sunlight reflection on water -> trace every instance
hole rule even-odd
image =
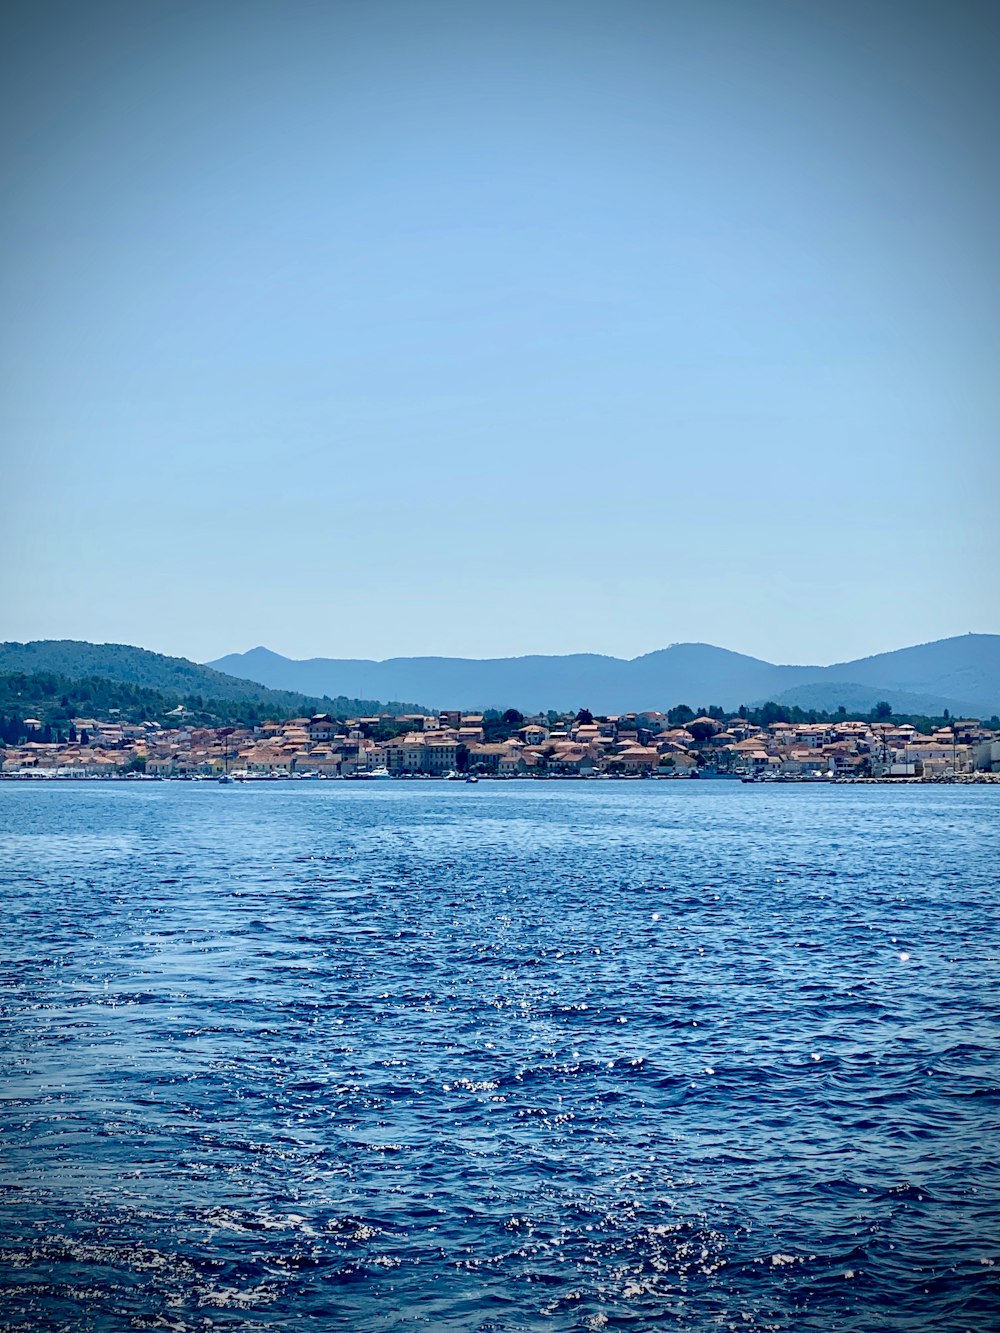
[[[508,1330],[616,1328],[987,1328],[1000,1314],[997,1269],[1000,1066],[996,1046],[1000,792],[974,788],[749,788],[730,783],[276,784],[0,784],[5,1102],[1,1113],[3,1328],[223,1327]]]

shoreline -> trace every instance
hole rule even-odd
[[[231,779],[225,784],[216,776],[169,776],[134,774],[67,774],[51,772],[0,773],[0,782],[91,783],[168,783],[234,785],[348,782],[380,785],[384,782],[477,784],[483,782],[504,784],[514,782],[563,782],[582,783],[605,782],[722,782],[756,786],[879,785],[897,786],[1000,785],[1000,773],[979,773],[940,777],[796,777],[756,778],[738,774],[686,774],[644,775],[604,774],[587,776],[563,774],[505,777],[494,775],[477,775],[473,783],[444,776],[411,774],[374,779],[366,775],[332,776],[323,774],[281,775],[250,775]]]

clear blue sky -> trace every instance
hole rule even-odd
[[[21,3],[5,10],[2,49],[2,259],[3,638],[66,637],[123,641],[203,659],[262,643],[292,656],[488,655],[592,650],[630,656],[680,640],[705,640],[775,660],[825,662],[955,633],[1000,630],[998,185],[1000,10],[995,3],[511,1]]]

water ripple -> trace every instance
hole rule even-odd
[[[998,1041],[1000,794],[991,788],[747,788],[739,784],[294,784],[239,788],[169,784],[0,784],[0,1009],[4,1022],[0,1108],[0,1330],[215,1329],[534,1330],[977,1330],[1000,1326],[1000,1068]]]

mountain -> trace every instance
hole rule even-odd
[[[398,658],[381,661],[318,659],[294,661],[261,647],[204,665],[126,645],[89,643],[71,640],[0,644],[0,674],[51,672],[75,680],[94,677],[155,690],[175,698],[201,697],[208,712],[212,701],[253,703],[276,716],[324,710],[343,716],[383,711],[420,712],[418,705],[376,702],[419,698],[426,706],[471,709],[517,707],[526,712],[588,708],[600,713],[665,709],[683,701],[697,707],[714,703],[729,708],[771,700],[808,709],[866,711],[883,698],[899,713],[951,713],[982,717],[1000,714],[1000,635],[965,635],[824,667],[779,665],[705,644],[679,644],[629,660],[593,654],[492,659]]]
[[[705,644],[681,643],[629,660],[594,654],[483,659],[420,657],[373,661],[354,659],[289,659],[262,647],[221,658],[210,665],[273,687],[316,693],[374,694],[380,697],[418,697],[430,706],[472,709],[517,707],[525,711],[576,709],[585,706],[599,713],[664,709],[683,701],[695,706],[715,704],[730,708],[772,700],[793,703],[807,697],[818,701],[799,706],[833,710],[839,706],[868,708],[884,698],[901,712],[954,712],[986,717],[1000,711],[1000,635],[966,635],[824,667],[779,665]],[[919,711],[904,705],[916,698],[923,702]]]
[[[830,666],[824,669],[823,679],[830,681],[850,681],[872,686],[885,685],[892,689],[964,700],[980,710],[996,711],[1000,702],[1000,635],[975,634],[971,633]]]
[[[222,658],[212,666],[236,672],[272,686],[313,692],[330,689],[394,695],[401,691],[425,699],[430,707],[484,708],[513,706],[528,711],[576,709],[585,705],[602,713],[668,706],[691,697],[725,703],[734,698],[737,704],[757,695],[770,697],[798,682],[804,668],[779,667],[708,645],[684,644],[629,661],[593,654],[485,659],[436,658],[397,658],[384,661],[314,659],[295,662],[263,648]]]
[[[206,704],[236,702],[257,704],[262,713],[282,717],[297,713],[327,711],[342,716],[391,711],[418,711],[417,706],[402,704],[384,705],[373,699],[330,697],[320,690],[315,696],[301,691],[269,687],[258,681],[234,676],[184,658],[172,657],[123,644],[100,644],[71,640],[46,640],[23,643],[0,642],[0,675],[50,673],[76,681],[93,678],[151,689],[174,699],[201,698]]]

